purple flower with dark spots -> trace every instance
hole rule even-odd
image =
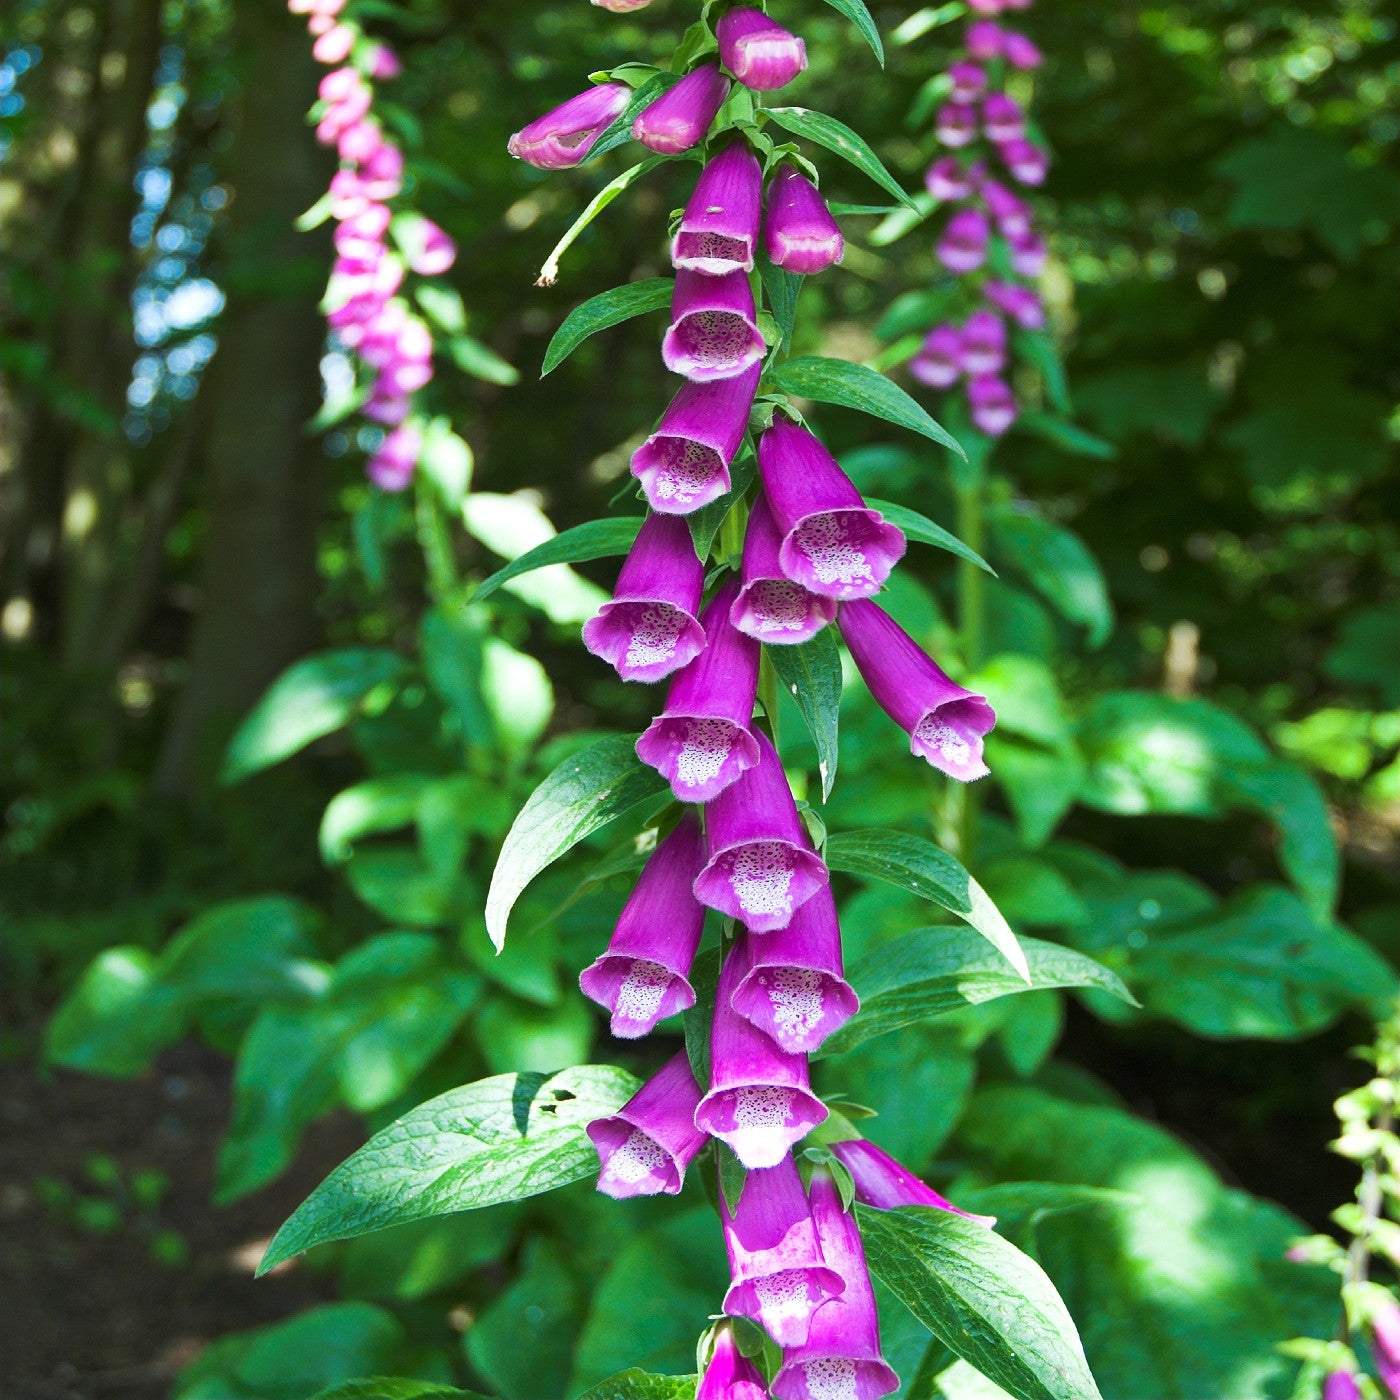
[[[729,92],[730,82],[715,64],[707,64],[694,69],[644,109],[634,121],[632,131],[634,138],[653,151],[662,154],[679,154],[692,148],[703,139]]]
[[[984,100],[982,106],[982,120],[983,132],[991,142],[1000,143],[1021,138],[1025,131],[1025,118],[1023,110],[1015,100],[1003,93],[991,93]]]
[[[950,218],[936,247],[936,253],[941,263],[952,272],[962,275],[974,271],[985,262],[990,233],[987,218],[979,209],[964,208],[959,210]]]
[[[403,491],[409,484],[421,452],[422,442],[421,432],[415,424],[405,423],[389,433],[368,460],[366,470],[370,481],[381,489],[390,492]]]
[[[807,1057],[784,1052],[732,1008],[731,1001],[739,970],[731,953],[720,972],[711,1040],[711,1087],[695,1111],[695,1127],[725,1142],[749,1170],[775,1167],[786,1157],[791,1147],[828,1116],[828,1109],[810,1090]]]
[[[876,703],[911,736],[911,751],[951,777],[967,782],[989,772],[982,758],[983,738],[995,725],[995,712],[983,697],[955,684],[898,624],[875,603],[865,600],[843,604],[839,618],[842,635]]]
[[[799,907],[785,929],[757,935],[749,933],[739,945],[741,975],[733,997],[733,1008],[790,1053],[811,1053],[856,1013],[860,1001],[844,977],[839,924],[830,887],[823,887]]]
[[[780,760],[769,739],[760,731],[753,731],[759,752],[758,762],[724,790],[706,807],[706,831],[709,860],[694,884],[695,896],[711,908],[744,922],[752,933],[765,933],[786,927],[796,910],[830,881],[826,866],[816,854],[800,818]]]
[[[963,362],[963,337],[960,329],[950,324],[941,324],[929,331],[918,354],[911,360],[909,366],[911,374],[922,383],[939,389],[951,387],[961,377]]]
[[[998,147],[998,153],[1009,171],[1018,182],[1026,185],[1037,186],[1043,183],[1048,171],[1048,159],[1041,149],[1023,137],[1001,143]]]
[[[1002,369],[1006,361],[1007,335],[1005,321],[993,311],[980,309],[969,315],[962,329],[962,341],[961,356],[963,368],[970,376],[995,373]]]
[[[904,534],[869,507],[831,455],[812,434],[779,413],[758,443],[758,459],[764,493],[783,537],[779,555],[784,575],[813,593],[841,600],[876,594],[905,550]]]
[[[759,762],[759,745],[750,725],[757,689],[760,649],[757,642],[737,631],[729,622],[729,612],[738,593],[740,581],[731,577],[707,606],[700,619],[706,636],[703,650],[677,674],[668,691],[665,709],[639,738],[635,747],[639,757],[667,778],[677,799],[686,802],[709,802]]]
[[[746,142],[737,138],[706,164],[671,243],[673,266],[712,276],[752,270],[760,220],[762,177],[761,166]]]
[[[715,31],[722,63],[745,86],[756,91],[770,91],[783,87],[808,66],[804,42],[758,9],[741,5],[726,12],[716,24]]]
[[[561,169],[578,165],[588,154],[604,129],[614,121],[626,106],[632,91],[623,84],[613,83],[592,87],[532,122],[509,138],[507,149],[511,155],[542,169]]]
[[[935,121],[935,135],[942,145],[956,149],[969,145],[976,137],[978,130],[978,117],[976,108],[971,103],[949,102],[938,109]]]
[[[705,575],[686,522],[675,516],[652,514],[647,517],[620,572],[613,598],[583,628],[583,641],[589,651],[612,664],[624,680],[650,683],[663,679],[698,656],[705,644],[705,635],[697,619]]]
[[[844,1291],[815,1312],[806,1343],[784,1350],[782,1365],[772,1384],[772,1394],[780,1400],[873,1400],[898,1388],[899,1378],[882,1357],[874,1295],[855,1217],[845,1211],[834,1179],[828,1170],[820,1167],[813,1173],[810,1191],[811,1208],[824,1261],[844,1279]]]
[[[864,1204],[882,1209],[894,1209],[909,1205],[929,1206],[948,1211],[991,1227],[995,1224],[995,1217],[975,1215],[960,1209],[904,1167],[895,1159],[864,1138],[829,1143],[830,1150],[850,1171],[858,1200]]]
[[[1017,404],[1010,387],[1001,379],[994,375],[978,375],[969,379],[967,387],[968,400],[972,419],[978,429],[991,436],[999,436],[1005,433],[1017,418]]]
[[[684,268],[677,272],[671,310],[671,323],[662,341],[662,357],[667,368],[695,382],[717,381],[739,375],[762,360],[767,347],[757,325],[755,301],[748,277],[741,270],[714,277]]]
[[[813,1313],[844,1290],[844,1280],[823,1262],[807,1195],[793,1158],[785,1153],[775,1166],[748,1172],[733,1214],[721,1192],[720,1209],[732,1280],[722,1305],[726,1314],[750,1318],[782,1347],[806,1342]]]
[[[837,604],[833,599],[814,593],[785,576],[779,558],[783,537],[762,492],[754,499],[745,534],[741,575],[742,587],[731,611],[731,623],[746,635],[770,644],[797,644],[808,640],[835,618]]]
[[[972,183],[958,158],[953,156],[944,156],[934,161],[925,173],[925,185],[931,195],[941,202],[959,201],[968,198],[972,191]]]
[[[793,167],[782,164],[768,187],[764,224],[765,248],[769,258],[775,265],[795,274],[815,274],[840,261],[844,254],[844,240],[840,228],[815,185]]]
[[[767,1386],[762,1374],[751,1360],[744,1356],[739,1349],[731,1326],[723,1325],[714,1332],[713,1350],[699,1383],[695,1400],[768,1400]]]
[[[685,1171],[705,1144],[706,1134],[695,1126],[694,1115],[701,1096],[684,1050],[669,1059],[615,1115],[591,1121],[586,1130],[599,1155],[601,1167],[597,1190],[617,1199],[658,1194],[678,1195],[682,1187]]]
[[[632,456],[631,468],[653,510],[670,515],[686,515],[710,503],[730,489],[729,467],[746,431],[761,368],[757,362],[735,377],[702,383],[688,382],[675,397],[655,430]]]
[[[658,1022],[695,1004],[695,993],[687,977],[704,928],[705,911],[690,891],[706,855],[698,815],[688,810],[673,831],[659,844],[645,866],[619,918],[605,953],[581,973],[579,981],[585,995],[611,1012],[611,1033],[620,1038],[634,1039],[648,1034]]]

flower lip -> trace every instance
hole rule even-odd
[[[678,270],[672,304],[672,322],[663,338],[662,357],[667,368],[695,382],[707,382],[735,377],[758,364],[768,349],[757,325],[755,303],[747,276],[740,270],[713,277],[688,269]]]
[[[812,592],[840,601],[871,596],[879,591],[906,546],[903,533],[885,521],[879,512],[867,507],[849,508],[813,512],[799,518],[780,546],[780,561],[787,577]]]
[[[696,657],[704,647],[704,633],[697,619],[690,612],[668,601],[645,598],[615,598],[601,607],[598,614],[583,625],[583,639],[587,650],[612,664],[624,680],[651,683],[664,679]]]
[[[759,493],[751,510],[744,542],[741,590],[731,609],[731,623],[743,633],[768,644],[797,644],[808,640],[835,618],[837,602],[814,593],[785,577],[778,555],[783,538],[764,495]]]
[[[748,272],[754,268],[754,252],[759,224],[762,177],[761,167],[746,142],[740,139],[733,141],[707,163],[671,243],[673,265],[714,277],[735,271]]]
[[[532,122],[510,137],[506,147],[511,155],[543,169],[559,169],[575,166],[585,158],[602,132],[624,109],[632,93],[627,86],[613,83],[590,88]]]
[[[770,91],[783,87],[807,67],[807,55],[803,41],[757,9],[745,6],[730,10],[721,17],[715,27],[722,63],[748,88],[758,91]]]
[[[684,1051],[680,1051],[662,1066],[616,1114],[591,1121],[585,1130],[599,1153],[601,1168],[597,1189],[618,1199],[651,1194],[678,1194],[687,1168],[705,1144],[705,1134],[694,1126],[694,1115],[701,1096]]]
[[[658,1022],[687,1009],[695,1004],[695,992],[688,978],[658,961],[622,953],[605,952],[580,974],[580,986],[587,998],[611,1010],[610,1030],[613,1036],[622,1039],[636,1039],[648,1034]]]
[[[844,239],[839,226],[815,185],[797,170],[784,164],[769,184],[764,223],[765,248],[771,261],[788,272],[805,275],[815,274],[842,260],[844,253]]]

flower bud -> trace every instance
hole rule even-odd
[[[575,166],[584,159],[602,132],[623,110],[630,96],[630,89],[622,84],[612,83],[590,88],[539,118],[511,136],[506,146],[510,154],[542,169],[560,169]]]
[[[978,20],[969,25],[965,33],[964,40],[968,52],[971,58],[980,62],[990,61],[1002,53],[1003,32],[997,24],[990,20]]]
[[[1042,54],[1035,44],[1024,35],[1014,31],[1004,31],[1001,37],[1001,46],[1004,57],[1012,67],[1023,70],[1031,70],[1037,68],[1043,61]]]
[[[969,145],[976,137],[978,129],[977,109],[969,103],[949,102],[938,109],[935,125],[935,135],[942,145],[956,149]]]
[[[956,327],[945,324],[934,327],[927,335],[919,352],[910,362],[910,372],[921,382],[931,387],[942,389],[950,387],[961,377],[963,365],[963,351],[962,332]]]
[[[929,193],[940,202],[960,201],[969,197],[973,187],[958,158],[946,155],[934,161],[925,173],[925,185]]]
[[[817,189],[808,179],[791,166],[782,165],[769,185],[765,212],[764,235],[766,253],[774,264],[792,273],[814,274],[840,261],[844,254],[844,241],[840,228]]]
[[[808,66],[804,42],[763,13],[751,7],[739,7],[726,12],[718,21],[715,31],[723,64],[748,88],[760,91],[770,91],[783,87]]]
[[[972,419],[978,429],[991,436],[1000,436],[1011,426],[1017,415],[1017,406],[1011,390],[1005,382],[993,375],[971,377],[967,390]]]
[[[957,211],[949,221],[936,247],[936,253],[940,261],[949,271],[962,275],[980,268],[985,261],[990,233],[987,219],[979,210],[964,208]]]
[[[1042,150],[1024,138],[1002,142],[998,147],[998,153],[1015,180],[1025,185],[1038,186],[1044,182],[1048,169],[1048,159]]]
[[[690,149],[702,141],[728,95],[730,82],[715,64],[706,64],[695,69],[676,83],[641,112],[633,123],[632,136],[649,149],[661,154],[678,154]]]

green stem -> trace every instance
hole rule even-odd
[[[457,573],[452,541],[436,488],[420,476],[415,503],[415,520],[417,537],[424,556],[430,593],[437,600],[449,593],[457,583]]]

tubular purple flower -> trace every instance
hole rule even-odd
[[[1038,329],[1045,325],[1045,317],[1043,305],[1039,297],[1032,289],[995,279],[989,279],[984,285],[982,290],[987,299],[1026,329]]]
[[[752,90],[769,91],[783,87],[808,66],[804,42],[759,10],[751,7],[739,7],[726,12],[714,27],[722,63],[744,85]]]
[[[965,208],[959,210],[950,218],[936,247],[936,253],[941,263],[951,271],[960,275],[971,272],[982,266],[987,256],[987,247],[990,231],[986,217],[980,210]]]
[[[935,134],[941,144],[956,149],[969,145],[976,137],[978,129],[977,109],[969,103],[949,102],[940,107],[936,115]]]
[[[409,266],[415,273],[425,276],[439,275],[451,268],[456,259],[457,249],[455,241],[433,221],[423,218],[419,242],[408,259]]]
[[[982,105],[982,120],[983,132],[990,141],[998,143],[1022,138],[1025,131],[1025,118],[1023,110],[1015,100],[1003,93],[993,92],[985,98]]]
[[[361,187],[365,196],[372,201],[382,201],[393,197],[401,191],[403,182],[404,158],[399,148],[384,141],[368,156],[360,167]]]
[[[740,1352],[731,1326],[723,1325],[714,1332],[713,1351],[699,1383],[695,1400],[768,1400],[768,1390],[762,1374],[754,1364]]]
[[[1333,1371],[1326,1376],[1323,1383],[1321,1400],[1361,1400],[1361,1394],[1354,1373],[1349,1371]]]
[[[969,25],[965,33],[964,42],[970,57],[984,63],[1001,55],[1004,31],[992,20],[978,20]]]
[[[989,771],[982,759],[983,738],[995,725],[995,712],[983,697],[958,686],[926,654],[918,644],[877,605],[867,600],[843,604],[839,620],[843,637],[875,701],[911,736],[911,751],[950,776],[965,782],[984,776]]]
[[[631,468],[653,510],[670,515],[687,515],[723,495],[730,487],[729,466],[747,428],[750,411],[762,368],[757,362],[735,377],[704,383],[689,382],[678,392],[655,430],[632,456]]]
[[[1002,234],[1009,239],[1025,235],[1031,231],[1031,211],[1028,205],[1004,185],[992,178],[984,178],[979,184],[979,192],[996,221]]]
[[[1373,1357],[1380,1380],[1392,1396],[1400,1397],[1400,1306],[1388,1298],[1371,1312],[1368,1321],[1371,1332]]]
[[[694,1112],[696,1128],[726,1142],[749,1170],[774,1167],[786,1157],[791,1147],[828,1116],[827,1107],[810,1092],[807,1057],[782,1052],[770,1039],[733,1010],[731,1000],[739,969],[731,952],[720,972],[711,1040],[711,1087]]]
[[[910,362],[910,372],[921,382],[935,388],[949,388],[961,377],[963,360],[963,333],[955,326],[944,324],[934,327],[926,336],[919,352]]]
[[[633,1040],[647,1034],[662,1020],[695,1004],[695,993],[687,977],[702,935],[706,911],[694,898],[690,889],[705,860],[704,840],[697,814],[688,810],[673,831],[655,848],[622,911],[605,953],[581,973],[579,983],[586,997],[610,1011],[612,1035]]]
[[[741,590],[731,610],[731,623],[740,631],[757,640],[771,644],[797,644],[808,640],[836,617],[836,601],[814,593],[785,577],[780,561],[780,549],[783,536],[762,493],[758,494],[751,509],[744,541]]]
[[[760,648],[756,642],[732,628],[728,615],[739,590],[739,581],[731,577],[707,606],[700,620],[705,632],[705,647],[671,682],[664,711],[636,741],[637,756],[667,778],[677,799],[687,802],[709,802],[759,762],[759,746],[750,726],[757,688]]]
[[[367,462],[366,471],[370,481],[384,491],[400,492],[409,485],[421,451],[422,434],[416,425],[405,423],[389,433]]]
[[[1014,31],[1003,31],[1001,42],[1003,55],[1012,67],[1023,70],[1031,70],[1041,65],[1042,55],[1036,45],[1024,35]]]
[[[1005,321],[993,311],[980,309],[969,315],[962,329],[961,361],[963,369],[970,375],[995,373],[1002,369],[1006,360],[1007,336]]]
[[[336,24],[318,36],[312,48],[313,58],[317,61],[329,65],[340,63],[348,57],[353,47],[356,36],[355,28],[347,24]]]
[[[690,380],[701,383],[735,377],[761,361],[767,348],[756,322],[756,310],[751,285],[744,271],[736,271],[713,277],[686,268],[677,272],[671,310],[671,324],[663,337],[662,354],[666,367]]]
[[[530,123],[510,137],[506,147],[511,155],[541,169],[560,169],[575,166],[585,158],[603,130],[615,120],[629,101],[631,90],[623,84],[611,83],[590,88]]]
[[[642,111],[633,122],[632,136],[651,150],[661,154],[678,154],[690,149],[703,139],[729,92],[730,82],[715,64],[704,64],[686,75]]]
[[[934,161],[925,173],[925,185],[931,195],[941,202],[958,201],[968,198],[972,191],[972,184],[957,157],[945,156]]]
[[[823,887],[797,909],[785,929],[759,935],[750,934],[740,943],[742,975],[733,996],[733,1008],[790,1053],[811,1053],[856,1013],[860,1001],[844,978],[839,925],[830,887]]]
[[[1009,239],[1011,266],[1017,274],[1030,278],[1039,277],[1044,270],[1047,259],[1047,249],[1043,239],[1031,231]]]
[[[986,86],[986,71],[981,65],[969,62],[961,62],[953,65],[948,71],[948,77],[951,85],[950,94],[953,101],[959,103],[969,103],[981,96]]]
[[[1044,152],[1027,140],[1020,138],[1001,143],[998,147],[998,152],[1004,164],[1017,181],[1026,185],[1037,186],[1043,183],[1048,171],[1048,160]]]
[[[706,1135],[695,1127],[694,1116],[701,1097],[684,1050],[669,1059],[615,1115],[591,1121],[586,1130],[599,1155],[601,1167],[597,1190],[616,1199],[659,1194],[679,1194],[686,1170],[704,1145]]]
[[[758,763],[718,795],[705,810],[709,860],[694,884],[694,895],[708,906],[744,922],[752,933],[765,933],[786,927],[796,910],[830,881],[827,868],[815,853],[800,819],[780,760],[769,739],[760,731],[753,731],[759,750]]]
[[[370,76],[377,80],[391,80],[399,76],[403,70],[402,62],[392,49],[381,43],[374,43],[370,49],[366,64]]]
[[[828,1144],[831,1151],[850,1171],[858,1200],[864,1204],[882,1209],[894,1209],[909,1205],[930,1206],[947,1211],[992,1227],[996,1217],[975,1215],[960,1209],[917,1177],[895,1159],[866,1139],[850,1139]]]
[[[687,206],[671,246],[673,266],[712,276],[735,272],[752,272],[759,227],[762,192],[762,167],[745,141],[736,139],[706,164]]]
[[[775,265],[796,274],[815,274],[840,261],[844,254],[844,240],[840,228],[815,185],[790,165],[781,165],[768,187],[764,227],[765,248],[769,258]]]
[[[661,680],[698,656],[705,644],[705,635],[697,619],[705,575],[687,525],[678,517],[653,513],[647,517],[621,569],[613,596],[583,628],[583,642],[590,652],[613,665],[623,680],[649,683]]]
[[[375,121],[365,118],[341,131],[337,139],[337,152],[341,160],[359,164],[368,160],[384,143],[383,133]]]
[[[978,375],[969,379],[967,387],[968,400],[972,419],[978,429],[991,436],[1000,436],[1013,424],[1017,416],[1017,405],[1010,387],[1002,380],[994,375]]]
[[[812,434],[779,413],[758,443],[758,461],[765,495],[784,538],[780,548],[780,562],[786,576],[812,592],[838,600],[867,597],[878,591],[905,550],[904,534],[869,507],[831,455]]]
[[[838,1189],[829,1171],[820,1167],[812,1174],[811,1205],[823,1258],[845,1280],[844,1292],[815,1313],[806,1343],[785,1351],[782,1365],[772,1384],[772,1394],[780,1400],[873,1400],[898,1388],[899,1379],[881,1355],[878,1319],[873,1292],[856,1221],[843,1207]]]
[[[732,1216],[721,1192],[720,1210],[732,1279],[722,1307],[726,1314],[750,1318],[781,1346],[795,1346],[807,1340],[813,1313],[844,1290],[844,1280],[823,1263],[808,1199],[793,1157],[785,1153],[776,1165],[748,1173]]]

